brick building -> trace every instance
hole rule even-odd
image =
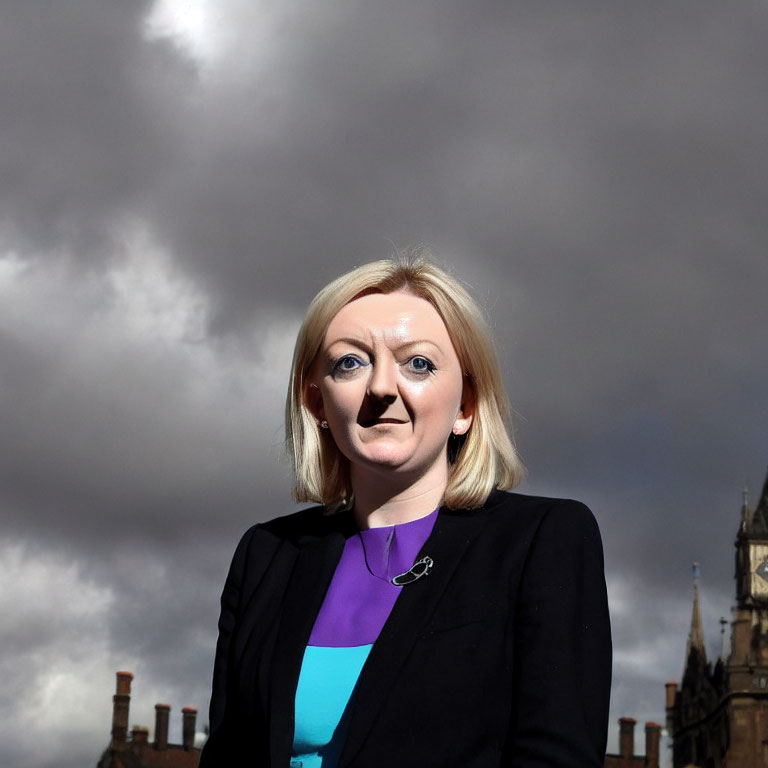
[[[117,672],[116,692],[113,698],[112,736],[110,744],[100,758],[96,768],[196,768],[199,760],[200,748],[195,745],[195,734],[197,710],[189,707],[182,709],[183,744],[172,744],[168,742],[168,733],[170,705],[159,703],[155,705],[155,728],[153,741],[149,742],[149,731],[147,727],[134,725],[129,735],[128,729],[132,672]]]
[[[698,584],[694,584],[694,602],[683,677],[680,686],[673,682],[666,684],[667,726],[673,740],[673,768],[768,768],[768,476],[755,510],[750,509],[745,493],[736,540],[736,602],[731,623],[731,649],[727,659],[718,659],[713,666],[707,659],[699,607]]]

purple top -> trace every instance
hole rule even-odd
[[[397,525],[360,531],[346,541],[342,554],[315,622],[309,641],[309,646],[338,647],[360,646],[374,643],[389,615],[402,588],[389,583],[389,579],[408,570],[432,531],[439,511],[435,511],[425,517]]]

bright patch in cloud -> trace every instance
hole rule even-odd
[[[25,262],[16,255],[17,254],[10,253],[0,256],[0,291],[7,288],[25,268]]]
[[[108,274],[107,278],[113,293],[114,303],[110,312],[134,338],[152,338],[163,341],[200,341],[205,334],[208,306],[206,298],[192,283],[173,270],[169,258],[139,226],[133,226],[126,233],[126,258]]]
[[[0,666],[0,737],[5,753],[17,755],[17,766],[38,766],[52,764],[57,753],[77,742],[93,762],[107,742],[109,731],[109,694],[114,673],[110,662],[107,618],[114,599],[110,588],[95,583],[84,577],[77,563],[51,552],[36,552],[19,543],[0,544],[0,613],[0,646],[3,650]],[[38,733],[42,726],[45,730],[45,739],[29,740],[29,733]]]
[[[144,31],[147,40],[167,40],[195,62],[203,75],[220,72],[257,74],[273,49],[275,37],[274,9],[270,9],[260,0],[157,0],[145,18]]]
[[[151,38],[171,38],[198,60],[207,61],[213,58],[221,42],[216,39],[217,26],[214,19],[214,4],[203,0],[157,0],[145,22],[147,35]]]

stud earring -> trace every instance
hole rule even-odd
[[[321,420],[320,423],[320,427],[323,429],[328,429],[329,426],[327,420]]]

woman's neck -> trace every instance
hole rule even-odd
[[[447,463],[444,468],[438,467],[415,481],[398,488],[396,480],[390,473],[380,475],[353,469],[351,479],[354,492],[354,517],[359,529],[384,527],[407,522],[427,516],[441,505],[448,479]]]

